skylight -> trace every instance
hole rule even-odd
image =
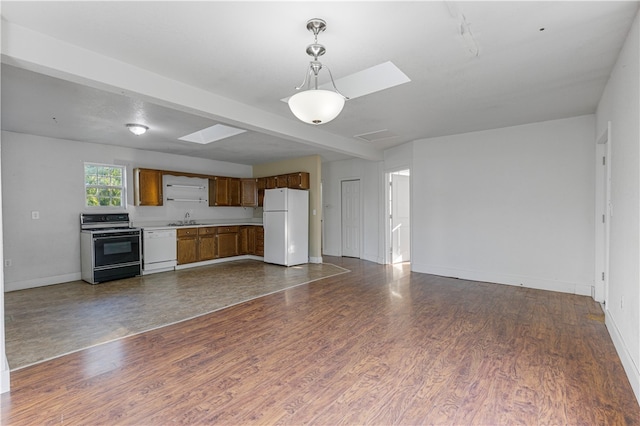
[[[220,124],[217,124],[212,126],[190,134],[177,139],[200,144],[206,144],[210,143],[246,132],[246,130],[232,127]]]

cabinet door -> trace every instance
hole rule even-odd
[[[297,173],[293,173],[288,175],[288,187],[296,189],[309,189],[310,184],[309,183],[309,172],[299,172]]]
[[[242,226],[239,233],[240,249],[240,254],[255,254],[256,242],[256,226]]]
[[[235,232],[233,233],[224,233],[216,235],[216,241],[217,257],[221,258],[235,256],[239,255],[239,232]]]
[[[265,177],[265,189],[274,189],[277,187],[276,182],[277,179],[276,176]]]
[[[177,240],[177,265],[195,262],[197,261],[198,240],[197,236],[193,235],[194,236],[180,237]]]
[[[210,234],[208,235],[203,235],[199,236],[198,241],[198,261],[210,260],[215,258],[215,234]]]
[[[242,226],[241,228],[240,226],[239,237],[239,247],[240,245],[239,252],[241,254],[249,254],[248,232],[249,227],[247,226]]]
[[[237,178],[229,178],[229,184],[228,189],[229,187],[228,204],[226,205],[233,206],[241,206],[241,179]]]
[[[278,175],[280,176],[276,176],[276,187],[279,188],[284,188],[288,187],[288,175]]]
[[[258,204],[258,198],[257,179],[241,179],[241,205],[244,207],[256,207]]]
[[[255,229],[255,252],[254,254],[258,256],[264,256],[264,228],[261,226],[256,226]]]
[[[256,227],[254,226],[249,226],[247,232],[247,254],[255,254],[256,248]]]
[[[215,177],[209,180],[209,200],[210,206],[229,206],[229,186],[230,178],[226,177]]]
[[[134,182],[135,186],[134,190],[135,196],[135,205],[140,206],[163,206],[162,178],[162,174],[160,170],[140,169],[136,169]]]
[[[257,189],[257,206],[263,206],[265,189],[266,187],[266,178],[258,178],[256,179]]]

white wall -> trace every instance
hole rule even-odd
[[[594,235],[594,116],[583,116],[574,118],[423,140],[414,142],[413,183],[413,271],[565,292],[590,295],[593,284]]]
[[[4,269],[3,262],[0,260],[0,393],[8,392],[10,389],[10,372],[7,358],[6,357],[5,345],[4,296],[4,290],[5,286],[4,281]],[[2,229],[0,229],[0,259],[3,259],[3,240]],[[1,190],[0,192],[0,225],[3,221],[2,214],[2,203]],[[0,173],[0,186],[2,181]],[[0,172],[2,168],[0,160]]]
[[[4,268],[5,291],[46,285],[80,279],[80,268],[79,213],[92,211],[84,206],[84,162],[127,165],[127,210],[135,222],[166,222],[183,218],[186,211],[190,211],[192,220],[253,217],[253,209],[237,207],[209,207],[204,204],[169,203],[162,207],[133,207],[133,167],[144,167],[237,177],[249,177],[253,174],[251,166],[96,144],[49,138],[25,134],[2,132],[2,177],[4,248],[4,259],[12,261],[12,266]],[[40,220],[31,219],[31,211],[40,211]]]
[[[416,141],[386,151],[384,163],[352,160],[323,163],[324,254],[341,256],[340,181],[350,179],[361,179],[363,198],[363,259],[383,263],[385,250],[385,172],[410,167],[412,180],[412,267],[414,271],[587,295],[591,295],[593,285],[594,241],[594,188],[595,130],[594,115]]]
[[[334,256],[342,256],[341,237],[341,182],[345,180],[360,179],[361,207],[361,258],[367,260],[379,263],[384,263],[383,243],[384,225],[382,217],[384,202],[384,195],[382,190],[383,180],[383,163],[356,159],[323,163],[322,171],[323,181],[323,254]]]
[[[640,77],[640,44],[639,15],[637,15],[599,104],[596,115],[597,120],[596,129],[598,136],[607,129],[607,122],[611,121],[611,157],[610,161],[611,173],[611,201],[613,214],[610,218],[610,261],[608,287],[608,296],[606,302],[606,323],[635,393],[637,399],[640,400],[640,230]]]

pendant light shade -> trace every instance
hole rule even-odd
[[[298,119],[304,122],[317,125],[329,122],[338,116],[344,107],[345,102],[345,98],[341,95],[333,91],[323,90],[312,90],[301,91],[290,97],[288,104],[291,111]]]
[[[310,62],[304,79],[301,85],[295,88],[300,90],[307,86],[307,90],[300,91],[289,98],[288,103],[290,109],[296,118],[304,122],[317,125],[329,122],[337,117],[343,109],[345,102],[348,98],[340,93],[336,87],[330,69],[318,61],[318,57],[324,55],[326,51],[325,47],[317,42],[317,38],[318,34],[326,29],[326,22],[321,19],[315,18],[307,21],[307,29],[314,34],[315,39],[313,44],[307,46],[306,53],[314,59]],[[334,91],[318,89],[318,77],[319,73],[323,68],[327,69]]]

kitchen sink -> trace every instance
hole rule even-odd
[[[167,226],[195,226],[200,225],[194,221],[185,222],[179,221],[177,222],[168,223]]]

